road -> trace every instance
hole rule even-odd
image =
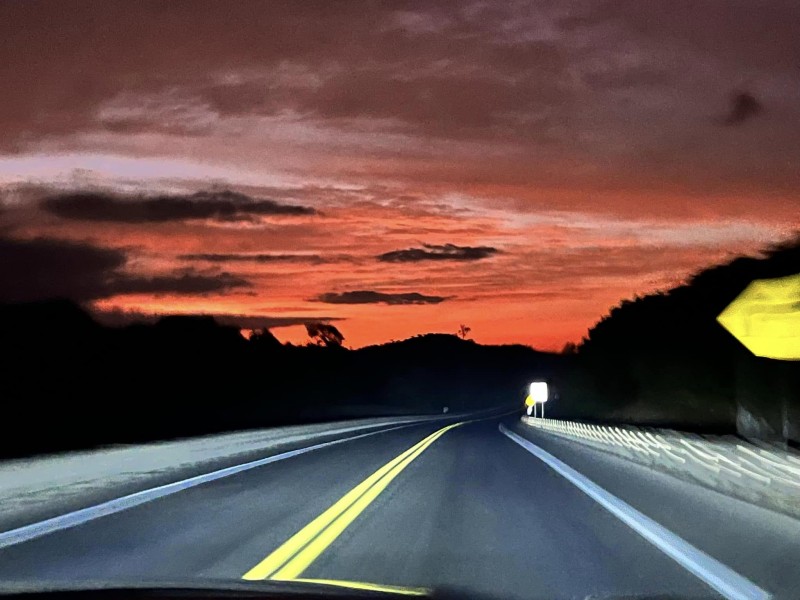
[[[497,598],[568,598],[671,595],[678,597],[719,597],[715,590],[520,445],[498,431],[498,418],[446,427],[444,423],[414,425],[342,443],[224,477],[72,527],[0,549],[0,580],[112,581],[289,578],[367,582],[395,586],[456,589]],[[782,555],[788,563],[796,565],[800,550],[793,531],[781,526]],[[755,572],[743,574],[763,584],[783,576],[781,565],[761,568],[754,563]],[[602,461],[579,465],[583,470],[602,469],[625,475]],[[769,591],[779,597],[793,586],[783,580]],[[653,481],[644,481],[652,497],[657,499]],[[516,417],[503,419],[513,427]]]

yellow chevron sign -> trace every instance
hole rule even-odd
[[[800,360],[800,274],[774,279],[755,280],[729,305],[717,316],[717,321],[746,347],[757,356],[781,360]]]

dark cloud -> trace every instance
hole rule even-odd
[[[315,317],[311,318],[306,316],[267,316],[245,315],[231,315],[213,314],[212,316],[220,323],[224,325],[233,325],[245,329],[254,329],[265,328],[270,329],[301,325],[306,325],[309,323],[325,323],[344,320],[342,318],[334,317]]]
[[[512,133],[520,122],[508,123],[508,117],[536,110],[540,116],[548,102],[563,101],[569,75],[563,50],[551,41],[530,40],[509,33],[530,11],[509,6],[495,9],[472,2],[433,6],[423,2],[338,6],[333,10],[323,2],[237,2],[225,5],[143,2],[134,11],[121,2],[109,1],[65,8],[26,3],[11,7],[0,4],[0,74],[10,81],[0,112],[4,134],[0,147],[29,139],[94,127],[116,132],[161,132],[194,135],[207,131],[214,121],[173,108],[147,110],[148,105],[135,102],[106,117],[102,109],[117,99],[191,88],[193,98],[213,115],[281,115],[289,111],[320,118],[387,118],[407,129],[427,130],[436,135],[462,137],[495,126]],[[252,76],[227,78],[218,75],[239,71]],[[96,28],[86,29],[86,22],[96,23]],[[272,24],[265,36],[264,23]],[[271,75],[259,80],[259,72]]]
[[[163,275],[148,277],[114,276],[108,283],[108,295],[129,294],[163,294],[202,295],[225,292],[235,288],[246,288],[252,286],[247,280],[226,272],[211,275],[197,272],[193,270],[187,270],[168,275]]]
[[[108,295],[108,281],[127,260],[126,254],[121,250],[100,248],[87,244],[44,238],[29,240],[0,239],[0,301],[25,301],[60,297],[83,301]]]
[[[127,274],[122,270],[128,258],[124,250],[98,247],[90,244],[56,239],[42,238],[26,240],[0,238],[0,301],[13,302],[39,300],[53,298],[66,298],[80,302],[122,294],[136,293],[200,295],[225,292],[235,288],[249,287],[249,281],[227,273],[211,274],[188,271],[146,277]]]
[[[517,64],[522,68],[522,59],[501,65],[485,59],[498,48],[493,44],[486,44],[484,56],[474,56],[485,68],[482,75],[455,75],[448,72],[401,77],[392,63],[384,65],[380,70],[344,72],[325,81],[319,89],[295,91],[284,100],[294,110],[326,120],[367,118],[392,120],[399,131],[447,139],[478,139],[500,135],[506,139],[524,136],[545,136],[547,127],[556,123],[545,111],[546,107],[568,99],[569,93],[560,82],[565,76],[558,52],[542,42],[529,52],[528,70],[534,66],[541,68],[542,77],[538,79],[524,73],[517,73],[517,79],[511,82],[503,75]],[[447,59],[446,55],[434,55],[423,60],[431,63]],[[531,119],[530,114],[537,114],[537,119]]]
[[[293,263],[310,263],[317,264],[331,261],[319,255],[299,254],[279,254],[257,253],[253,254],[243,253],[199,253],[197,254],[187,254],[179,256],[180,259],[186,261],[203,261],[217,263],[239,262],[264,264],[288,262]]]
[[[796,155],[797,105],[790,85],[800,54],[797,1],[775,0],[753,9],[749,3],[720,0],[670,3],[641,0],[570,2],[434,2],[340,3],[243,0],[231,3],[141,1],[133,9],[122,1],[82,2],[0,2],[0,80],[7,82],[0,108],[0,149],[29,153],[40,140],[58,140],[66,147],[96,151],[95,134],[137,154],[147,150],[147,135],[126,137],[125,131],[175,136],[175,144],[149,150],[158,154],[180,153],[226,163],[236,155],[232,131],[258,135],[258,127],[284,127],[259,122],[264,116],[293,123],[274,145],[266,134],[264,147],[241,151],[249,159],[283,152],[299,159],[304,152],[332,155],[325,137],[332,128],[337,153],[348,146],[349,133],[375,135],[374,141],[352,150],[360,158],[387,158],[390,180],[398,160],[415,161],[400,170],[416,180],[422,175],[459,182],[482,179],[545,183],[581,180],[605,188],[611,178],[629,186],[633,176],[652,181],[676,182],[665,170],[663,155],[680,157],[679,169],[693,163],[669,144],[694,149],[698,173],[683,175],[705,181],[743,172],[707,140],[688,138],[718,89],[744,74],[770,90],[770,110],[788,116],[769,125],[783,130],[776,145],[771,131],[764,131],[765,150],[748,143],[749,153],[772,167],[781,178],[765,172],[765,180],[796,188],[795,162],[773,158]],[[376,134],[418,134],[421,139],[392,148]],[[438,148],[445,140],[480,142],[479,159],[457,160],[475,151],[470,146]],[[325,135],[294,134],[292,127],[299,123],[325,130]],[[434,152],[454,161],[455,174],[445,170],[441,160],[427,160]],[[530,169],[529,156],[541,156],[536,169]],[[369,160],[367,172],[380,177]]]
[[[374,291],[361,290],[338,293],[332,292],[321,294],[317,299],[321,302],[331,304],[375,304],[400,305],[423,304],[438,304],[449,298],[441,296],[424,295],[416,292],[402,293],[385,293]]]
[[[291,316],[249,315],[233,314],[204,313],[191,316],[199,316],[212,317],[218,324],[233,326],[243,329],[259,329],[263,328],[272,329],[300,325],[304,326],[310,323],[325,323],[342,320],[341,318],[324,316],[320,317]],[[110,311],[97,311],[93,313],[97,321],[109,326],[123,326],[135,323],[154,323],[168,315],[164,314],[145,313],[134,311],[108,310]]]
[[[424,244],[422,248],[412,248],[387,252],[376,257],[383,262],[412,262],[448,260],[461,261],[474,261],[490,257],[500,252],[496,248],[485,246],[472,247],[449,244],[440,245]]]
[[[65,219],[87,221],[129,223],[151,223],[200,219],[211,219],[219,221],[236,221],[251,220],[255,217],[271,215],[307,215],[315,213],[314,209],[305,206],[281,204],[269,199],[255,199],[240,193],[230,191],[200,192],[188,195],[126,196],[94,192],[65,193],[44,198],[40,204],[45,210]]]
[[[731,104],[730,111],[724,121],[725,124],[731,126],[739,125],[763,112],[763,106],[752,94],[745,92],[734,94],[731,98]]]

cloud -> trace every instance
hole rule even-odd
[[[387,252],[377,257],[379,261],[396,263],[407,262],[435,261],[440,260],[469,261],[479,260],[493,256],[500,251],[496,248],[485,246],[474,247],[460,246],[452,244],[437,245],[423,244],[423,248],[412,248]]]
[[[325,323],[343,320],[342,318],[325,316],[321,317],[293,316],[274,316],[240,315],[214,314],[212,316],[220,323],[224,325],[233,325],[245,329],[254,329],[265,328],[270,329],[302,325],[306,325],[309,323]]]
[[[64,219],[84,221],[128,223],[132,224],[155,223],[201,219],[211,219],[219,221],[245,221],[262,216],[315,214],[315,210],[306,206],[282,204],[266,199],[255,199],[240,193],[229,191],[211,191],[184,195],[128,196],[96,192],[64,193],[47,197],[41,201],[40,206],[47,211]]]
[[[108,279],[128,260],[122,250],[100,248],[87,244],[44,238],[29,240],[19,240],[3,238],[0,242],[0,301],[22,301],[61,297],[81,301],[107,296]]]
[[[752,94],[745,92],[734,94],[731,98],[731,104],[730,111],[724,121],[725,125],[734,126],[739,125],[763,112],[763,106]]]
[[[215,313],[190,314],[189,316],[211,316],[218,324],[233,326],[243,329],[259,329],[264,328],[271,329],[303,325],[310,323],[325,323],[343,320],[337,317],[324,316],[320,317],[296,316],[281,316]],[[163,317],[175,314],[175,313],[161,314],[122,310],[98,310],[93,313],[97,321],[108,326],[123,326],[135,323],[154,323]]]
[[[331,260],[315,254],[297,254],[241,253],[198,253],[196,254],[186,254],[179,256],[179,259],[186,261],[203,261],[216,263],[239,262],[264,264],[288,262],[310,263],[317,264],[327,262]]]
[[[745,3],[715,1],[677,11],[672,4],[624,0],[575,3],[487,2],[377,4],[367,13],[357,7],[300,6],[296,3],[227,3],[198,10],[184,3],[126,11],[122,20],[116,2],[88,3],[59,15],[57,44],[53,44],[48,8],[37,3],[6,3],[0,10],[0,38],[9,41],[0,51],[0,72],[8,82],[0,111],[0,147],[5,152],[31,152],[50,168],[59,153],[111,152],[157,163],[153,171],[171,181],[181,173],[174,160],[192,158],[192,180],[215,177],[202,170],[230,170],[230,181],[267,180],[266,170],[293,176],[341,179],[357,186],[371,180],[431,182],[453,187],[466,183],[519,185],[522,190],[574,188],[588,207],[601,204],[586,200],[593,189],[645,189],[683,185],[704,189],[724,182],[738,193],[743,177],[758,185],[796,190],[795,157],[798,105],[792,86],[798,49],[796,2],[780,0],[754,11]],[[742,77],[755,80],[770,98],[770,110],[787,116],[765,123],[765,131],[750,130],[754,142],[730,147],[698,127],[719,88]],[[745,165],[735,152],[748,147],[748,159],[769,166]],[[281,23],[265,39],[262,23]],[[41,164],[24,175],[41,179]],[[770,31],[770,44],[763,44],[763,31]],[[85,22],[97,23],[96,31],[87,31]],[[536,156],[537,169],[530,169],[530,156]]]
[[[167,275],[162,275],[147,277],[116,276],[108,281],[108,295],[131,294],[157,294],[202,295],[214,293],[222,293],[235,288],[246,288],[252,286],[248,281],[240,277],[225,272],[212,275],[205,274],[192,270],[186,270]]]
[[[339,293],[331,292],[325,293],[318,296],[317,300],[324,303],[333,304],[374,304],[401,305],[424,304],[438,304],[449,298],[441,296],[424,295],[416,292],[400,293],[385,293],[374,291],[360,290]]]
[[[25,239],[0,238],[0,301],[11,302],[39,300],[53,298],[66,298],[81,302],[123,294],[139,293],[160,294],[201,295],[226,292],[235,288],[250,287],[249,281],[227,273],[211,274],[188,270],[162,275],[142,276],[127,274],[122,270],[128,259],[127,253],[122,249],[103,248],[87,243],[48,238]]]

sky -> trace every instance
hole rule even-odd
[[[111,323],[164,313],[204,313],[244,328],[270,327],[279,339],[302,343],[307,321],[333,322],[353,348],[429,332],[455,333],[462,323],[480,343],[521,343],[553,351],[579,339],[620,300],[671,287],[701,268],[788,238],[800,229],[800,5],[794,0],[451,2],[312,1],[28,2],[0,3],[0,301],[23,301],[59,296],[82,302]]]

